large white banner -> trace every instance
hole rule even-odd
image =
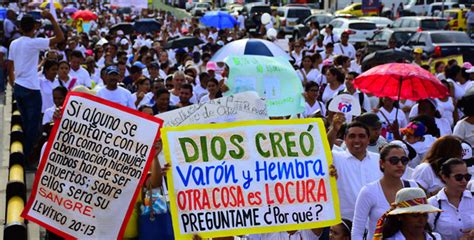
[[[123,234],[134,203],[154,155],[153,143],[159,139],[159,130],[162,124],[162,120],[88,94],[72,92],[68,95],[60,121],[56,122],[41,160],[30,197],[22,216],[65,238],[92,239],[120,239]]]

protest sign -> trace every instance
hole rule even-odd
[[[333,98],[328,107],[329,110],[333,112],[338,112],[346,114],[353,116],[359,116],[361,113],[361,108],[360,104],[352,95],[346,94],[339,94]]]
[[[296,119],[294,120],[263,120],[216,124],[205,124],[163,128],[162,133],[166,158],[172,167],[168,174],[170,202],[175,238],[180,239],[191,237],[194,232],[205,238],[318,228],[340,223],[339,203],[335,178],[329,176],[329,166],[332,162],[331,155],[323,123],[320,119]]]
[[[159,118],[163,120],[163,126],[168,127],[195,124],[211,123],[232,122],[242,120],[259,120],[268,119],[268,117],[264,100],[259,97],[256,92],[244,92],[237,94],[211,100],[209,102],[196,104],[156,115]]]
[[[142,185],[154,154],[153,143],[159,139],[159,130],[162,124],[162,120],[88,94],[72,92],[68,94],[63,110],[61,119],[56,122],[41,160],[33,186],[33,190],[22,216],[61,236],[68,238],[89,239],[114,239],[121,238],[125,230],[125,226],[133,209],[133,205]]]
[[[229,76],[226,83],[230,90],[225,94],[233,94],[246,91],[254,91],[258,92],[259,96],[264,97],[267,104],[268,116],[287,116],[304,112],[305,101],[302,95],[303,89],[301,82],[292,66],[286,59],[278,57],[271,57],[251,55],[245,55],[243,56],[235,56],[227,57],[225,60],[229,67]]]

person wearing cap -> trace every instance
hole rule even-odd
[[[390,203],[395,201],[395,195],[400,189],[410,187],[416,187],[418,186],[416,182],[402,179],[408,164],[409,160],[405,151],[401,146],[394,144],[387,144],[380,151],[380,158],[379,162],[381,171],[383,175],[379,180],[372,182],[364,186],[359,193],[356,201],[352,232],[352,239],[363,239],[365,230],[368,222],[368,239],[372,239],[378,219],[390,208]]]
[[[440,234],[443,239],[474,239],[474,197],[471,191],[466,190],[467,185],[472,176],[468,171],[466,163],[462,160],[457,158],[451,158],[441,165],[440,173],[439,174],[445,186],[445,187],[434,196],[428,199],[429,204],[442,210],[444,212],[433,213],[429,215],[429,223],[432,229]]]
[[[426,154],[429,150],[432,145],[436,140],[436,138],[429,134],[426,134],[427,129],[425,125],[421,122],[417,121],[411,121],[405,128],[401,128],[400,131],[404,136],[405,142],[411,146],[416,152],[420,158],[418,159],[423,159]],[[412,166],[416,167],[420,162],[412,162]]]
[[[423,49],[419,47],[415,48],[414,47],[413,54],[413,59],[414,57],[413,63],[418,65],[421,66],[422,64]]]
[[[40,89],[40,82],[38,78],[37,66],[38,66],[40,52],[48,49],[63,41],[64,37],[63,33],[55,19],[48,10],[44,10],[41,15],[52,22],[55,37],[49,38],[36,38],[35,35],[39,27],[38,22],[30,15],[23,16],[20,22],[20,28],[23,36],[11,42],[8,58],[7,67],[9,74],[9,82],[14,88],[13,92],[20,112],[22,117],[23,131],[25,137],[24,154],[26,159],[29,159],[31,153],[34,145],[39,137],[39,132],[41,124],[41,113],[42,103]]]
[[[105,87],[101,88],[96,95],[102,98],[122,105],[134,109],[136,109],[134,102],[134,99],[131,93],[126,89],[118,85],[120,78],[120,73],[118,67],[114,65],[111,65],[106,68],[107,79]]]
[[[428,214],[440,212],[441,210],[429,204],[428,204],[425,192],[419,188],[403,188],[396,193],[395,201],[391,204],[391,209],[384,214],[378,221],[374,235],[374,240],[379,240],[383,239],[392,240],[406,240],[404,239],[415,240],[419,239],[428,240],[442,240],[441,236],[437,233],[431,232],[427,223],[428,218]]]
[[[356,50],[352,44],[348,41],[350,36],[348,32],[342,32],[341,35],[340,41],[341,42],[334,44],[334,54],[337,55],[343,55],[348,57],[352,60],[356,58],[355,57]]]

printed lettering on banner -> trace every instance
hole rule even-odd
[[[293,120],[262,120],[215,124],[204,124],[175,127],[166,127],[161,130],[166,159],[172,166],[168,174],[168,185],[175,238],[180,239],[190,237],[196,233],[205,238],[276,232],[317,228],[333,225],[340,222],[339,204],[335,178],[329,176],[329,165],[333,162],[323,123],[320,119],[297,119]]]
[[[137,196],[140,190],[154,155],[153,143],[158,140],[162,120],[88,94],[72,92],[67,95],[61,119],[56,121],[39,166],[33,186],[33,190],[22,216],[65,238],[92,239],[116,239],[122,236],[131,213]]]

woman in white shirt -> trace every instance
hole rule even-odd
[[[208,82],[207,86],[208,94],[205,95],[200,99],[200,103],[205,103],[217,98],[222,97],[222,94],[219,89],[219,83],[215,78],[211,78]]]
[[[443,212],[437,213],[433,213],[429,215],[429,221],[431,228],[442,235],[443,239],[474,239],[474,198],[472,193],[466,189],[468,183],[472,176],[468,172],[466,163],[462,159],[452,158],[447,161],[441,166],[440,175],[445,187],[434,196],[429,199],[428,202],[435,207],[436,207],[444,211]]]
[[[145,105],[152,105],[152,102],[154,94],[150,91],[151,87],[151,83],[150,79],[143,76],[139,78],[135,84],[137,85],[137,91],[134,93],[132,95],[135,105],[137,109],[142,106]]]
[[[379,102],[377,115],[382,123],[382,136],[390,142],[390,141],[394,140],[393,134],[391,132],[390,127],[395,121],[396,118],[397,120],[399,128],[403,128],[407,125],[407,121],[406,116],[396,105],[394,100],[385,96],[384,98],[381,98]]]
[[[352,232],[352,239],[363,239],[365,230],[368,222],[368,239],[372,239],[376,226],[378,220],[386,211],[390,209],[390,203],[394,202],[396,193],[401,189],[407,187],[417,187],[416,182],[404,180],[401,179],[406,169],[409,159],[405,151],[401,146],[394,144],[389,144],[384,146],[380,152],[380,169],[383,173],[383,177],[379,180],[368,184],[361,189],[356,201]]]
[[[316,44],[318,37],[320,33],[319,32],[319,23],[317,22],[311,22],[310,25],[310,30],[307,34],[305,38],[306,43],[308,48],[309,48],[315,44]]]
[[[458,106],[463,113],[467,116],[462,120],[458,121],[454,128],[454,135],[459,136],[463,140],[467,142],[472,146],[474,146],[474,104],[472,104],[474,100],[474,95],[470,89],[466,95],[462,97],[460,101],[458,102]]]
[[[65,87],[68,91],[71,91],[77,84],[77,78],[71,78],[69,74],[70,70],[70,66],[68,62],[66,61],[60,61],[59,64],[58,78],[60,85]]]
[[[444,187],[444,184],[441,180],[438,175],[440,168],[443,163],[450,158],[462,158],[462,151],[461,141],[457,137],[448,135],[449,136],[444,136],[436,140],[433,144],[430,149],[426,154],[421,164],[416,167],[413,173],[413,179],[417,182],[420,187],[424,189],[428,196],[432,196],[438,193],[439,190]]]
[[[345,88],[344,81],[345,81],[345,77],[341,70],[335,67],[332,67],[327,70],[326,75],[326,79],[328,84],[324,89],[322,96],[322,100],[325,104]]]
[[[321,102],[317,100],[319,95],[319,87],[317,83],[313,82],[308,82],[305,86],[305,111],[303,114],[304,118],[309,117],[319,111],[319,115],[324,116],[322,117],[326,116],[326,110],[325,105]]]
[[[296,66],[300,66],[302,61],[303,55],[304,57],[303,47],[299,41],[298,41],[294,43],[294,49],[295,50],[291,51],[290,56],[295,61],[294,65]]]
[[[451,125],[447,117],[443,117],[443,111],[438,105],[438,101],[433,99],[424,99],[417,102],[411,110],[409,116],[410,118],[414,118],[418,115],[427,115],[431,117],[435,120],[436,126],[438,127],[440,134],[439,136],[450,135],[452,134],[452,130]],[[452,112],[450,112],[451,118],[452,116]]]
[[[297,70],[297,73],[303,84],[304,85],[306,85],[309,81],[316,82],[319,78],[319,71],[313,67],[313,61],[311,56],[304,56],[302,60],[302,63],[299,70]]]
[[[58,71],[58,62],[54,60],[46,60],[43,67],[43,73],[41,78],[40,76],[40,86],[42,101],[42,113],[44,113],[46,109],[50,108],[50,107],[54,106],[53,97],[53,91],[58,85],[59,87],[59,82],[56,78]]]

